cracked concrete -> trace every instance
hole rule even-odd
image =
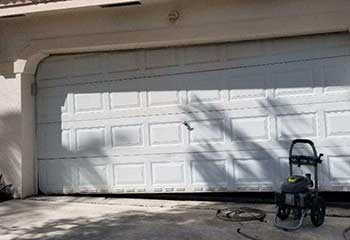
[[[24,200],[16,200],[0,203],[0,240],[19,239],[30,239],[34,240],[43,239],[55,240],[78,239],[125,239],[129,240],[138,239],[165,239],[169,240],[178,239],[235,239],[247,239],[236,232],[239,227],[242,232],[262,240],[289,239],[297,240],[306,239],[318,239],[343,240],[342,231],[350,225],[350,210],[338,208],[329,208],[327,217],[324,225],[315,229],[308,219],[301,230],[294,232],[287,232],[279,230],[273,227],[272,222],[274,206],[267,204],[239,204],[214,202],[157,200],[104,198],[78,197],[37,197]],[[240,206],[254,207],[265,210],[267,214],[266,222],[233,223],[220,220],[215,217],[216,209]]]

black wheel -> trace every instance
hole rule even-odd
[[[322,225],[324,221],[326,213],[326,206],[324,200],[320,197],[313,199],[313,203],[311,209],[311,214],[310,212],[312,222],[315,227],[318,227]]]
[[[283,206],[279,206],[278,209],[278,211],[277,215],[282,221],[287,219],[289,217],[290,211],[291,211],[289,207],[285,206],[281,205]]]

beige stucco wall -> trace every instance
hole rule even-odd
[[[342,31],[348,31],[350,23],[350,1],[346,0],[274,0],[269,1],[253,0],[145,0],[142,6],[109,9],[99,9],[35,14],[23,18],[13,19],[0,19],[0,80],[1,84],[0,93],[0,172],[4,172],[8,181],[14,183],[19,194],[25,196],[35,193],[34,122],[33,118],[34,108],[33,99],[30,95],[30,84],[33,80],[37,64],[45,57],[50,54],[155,47],[161,47],[175,45],[195,44],[291,36]],[[176,9],[180,14],[179,20],[174,23],[168,22],[168,12]]]

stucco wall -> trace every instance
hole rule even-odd
[[[16,187],[16,191],[20,191],[21,187],[21,136],[20,125],[21,119],[20,98],[21,94],[20,87],[20,82],[16,79],[9,78],[4,80],[0,78],[1,84],[0,93],[1,97],[0,104],[0,172],[4,174],[6,182],[14,184]]]
[[[40,60],[49,54],[139,48],[232,41],[290,36],[341,31],[348,31],[350,22],[350,0],[297,0],[293,1],[229,0],[145,0],[143,5],[122,8],[86,10],[43,14],[36,14],[16,19],[0,19],[0,79],[1,83],[0,94],[0,171],[5,173],[8,180],[15,184],[19,192],[24,196],[34,193],[35,180],[34,171],[35,164],[33,146],[34,125],[33,116],[33,102],[30,93],[30,82],[34,79],[35,69]],[[179,20],[174,23],[168,22],[168,13],[172,10],[177,10],[180,14]]]

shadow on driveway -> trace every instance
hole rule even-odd
[[[156,201],[144,200],[144,206],[131,205],[129,200],[117,199],[114,205],[109,202],[105,204],[50,201],[16,200],[5,202],[0,207],[0,231],[1,239],[27,239],[38,240],[46,239],[50,240],[83,239],[97,240],[106,239],[170,239],[224,239],[246,239],[237,234],[237,228],[250,235],[262,240],[267,239],[271,240],[278,239],[330,239],[334,240],[342,239],[342,232],[350,223],[350,218],[340,218],[328,217],[324,225],[319,228],[314,228],[308,220],[302,230],[295,232],[286,232],[275,229],[272,224],[272,214],[268,213],[266,223],[257,222],[241,223],[233,223],[220,220],[215,217],[215,209],[231,206],[241,206],[243,205],[225,203],[195,202]],[[272,205],[260,205],[265,208],[273,209]]]

